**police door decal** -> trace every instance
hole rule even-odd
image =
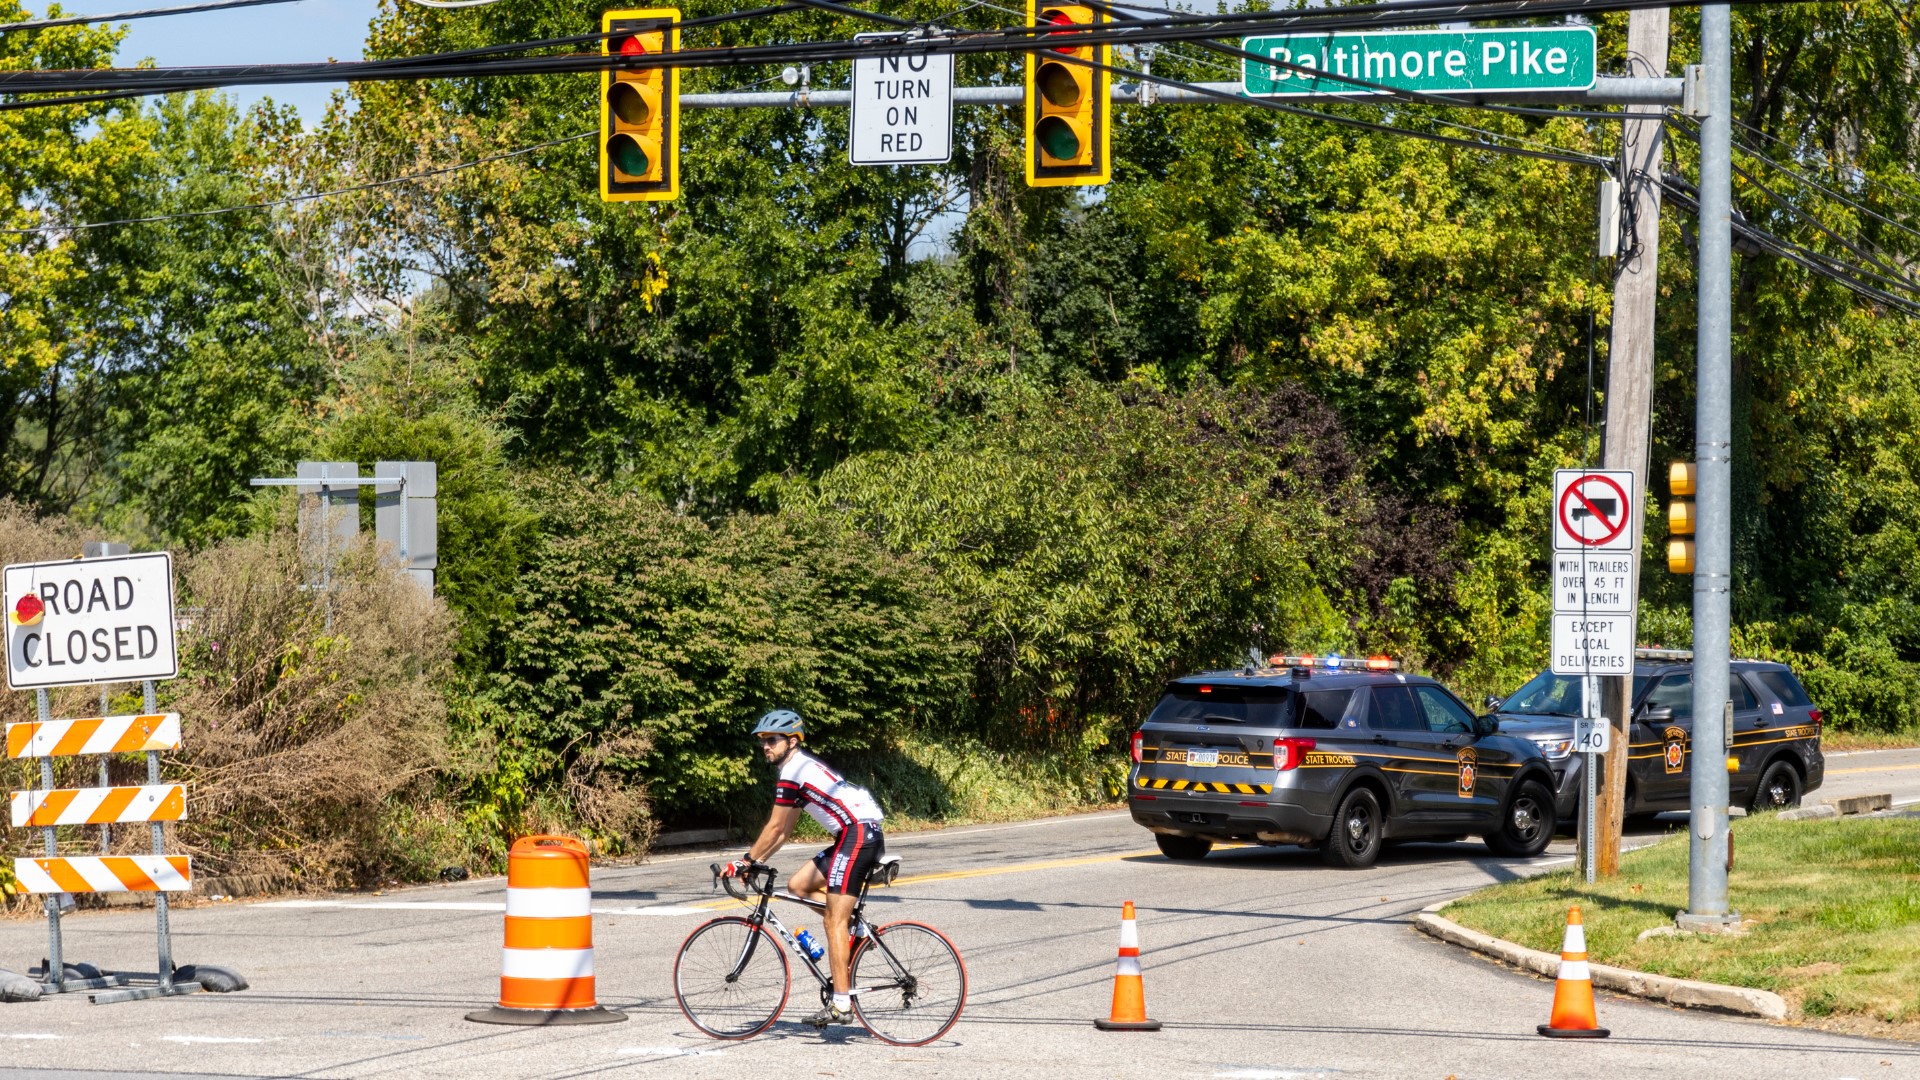
[[[1677,726],[1669,726],[1663,731],[1664,749],[1664,768],[1667,775],[1678,774],[1685,770],[1687,748],[1687,730]]]
[[[1477,771],[1477,750],[1471,746],[1458,750],[1458,796],[1463,799],[1469,799],[1473,797]]]

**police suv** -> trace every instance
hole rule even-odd
[[[1132,740],[1129,803],[1132,819],[1154,833],[1160,850],[1172,859],[1201,859],[1219,840],[1316,846],[1330,865],[1359,868],[1373,864],[1387,840],[1482,838],[1496,854],[1529,858],[1548,847],[1556,827],[1552,771],[1534,740],[1498,732],[1491,718],[1478,717],[1435,680],[1405,673],[1388,657],[1274,656],[1264,668],[1204,673],[1174,680]]]
[[[1727,748],[1700,749],[1715,766],[1730,757],[1735,765],[1729,777],[1730,802],[1759,811],[1792,807],[1824,781],[1824,757],[1820,746],[1824,716],[1788,666],[1775,662],[1734,658],[1728,668],[1733,721]],[[1631,718],[1624,811],[1631,817],[1689,808],[1695,749],[1692,742],[1692,654],[1686,650],[1637,649],[1631,689]],[[1502,701],[1489,700],[1502,731],[1536,741],[1555,771],[1557,811],[1562,822],[1574,820],[1584,791],[1584,755],[1573,753],[1573,719],[1583,714],[1583,679],[1544,671]]]

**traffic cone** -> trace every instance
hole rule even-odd
[[[499,1006],[466,1014],[474,1022],[537,1026],[623,1022],[627,1015],[602,1008],[596,1003],[592,961],[592,913],[586,845],[572,837],[535,836],[518,839],[509,852],[505,937]]]
[[[1119,949],[1109,1018],[1093,1020],[1099,1030],[1156,1031],[1161,1029],[1161,1022],[1148,1019],[1145,1012],[1143,982],[1139,960],[1139,944],[1133,902],[1125,901],[1123,907]]]
[[[1568,917],[1550,1022],[1536,1027],[1540,1035],[1558,1038],[1606,1038],[1611,1032],[1598,1026],[1582,920],[1578,906],[1572,906]]]

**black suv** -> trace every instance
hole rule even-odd
[[[1331,865],[1360,868],[1373,864],[1388,839],[1455,839],[1476,834],[1501,856],[1531,857],[1546,849],[1556,829],[1551,769],[1536,741],[1498,733],[1490,717],[1478,717],[1434,679],[1399,672],[1389,660],[1278,656],[1265,668],[1203,673],[1173,681],[1133,739],[1128,803],[1134,820],[1154,833],[1161,852],[1174,859],[1202,859],[1217,840],[1317,846]]]
[[[1757,810],[1790,808],[1824,781],[1824,760],[1820,746],[1823,717],[1791,670],[1782,663],[1736,659],[1730,663],[1729,691],[1734,705],[1733,749],[1729,752],[1706,751],[1706,760],[1719,766],[1728,755],[1737,758],[1738,769],[1730,775],[1730,802]],[[1638,816],[1689,808],[1693,760],[1691,656],[1682,650],[1643,650],[1637,655],[1633,678],[1625,814]],[[1575,820],[1584,789],[1583,755],[1572,753],[1573,719],[1583,712],[1582,678],[1543,672],[1502,701],[1491,701],[1501,731],[1535,740],[1554,769],[1558,817],[1562,822]]]

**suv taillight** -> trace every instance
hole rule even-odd
[[[1287,771],[1299,767],[1306,751],[1314,750],[1316,743],[1313,739],[1286,737],[1274,739],[1273,748],[1275,767],[1276,771]]]
[[[1130,748],[1131,760],[1137,764],[1143,761],[1143,732],[1137,731],[1131,735]]]
[[[1823,714],[1821,710],[1813,707],[1810,711],[1810,718],[1818,730],[1823,722]]]

